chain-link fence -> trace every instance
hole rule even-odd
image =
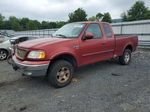
[[[54,32],[58,30],[59,29],[43,29],[41,30],[35,30],[25,31],[21,31],[15,32],[15,35],[24,35],[31,36],[44,37],[50,37]]]
[[[142,20],[140,21],[127,22],[117,23],[113,23],[112,25],[113,31],[114,29],[115,34],[119,34],[132,35],[137,35],[139,38],[139,45],[142,46],[146,46],[150,47],[150,20]]]
[[[115,34],[120,34],[133,35],[137,35],[139,38],[139,44],[142,45],[150,45],[150,20],[143,20],[139,21],[125,22],[117,23],[113,23],[111,24]],[[19,31],[11,33],[14,35],[25,35],[29,36],[42,37],[50,37],[54,32],[58,30],[59,29],[44,29],[40,30],[36,30],[24,31]],[[5,32],[7,32],[9,34],[8,32],[10,31],[5,30]],[[10,30],[11,32],[13,31],[11,30]]]

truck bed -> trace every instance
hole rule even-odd
[[[133,35],[115,35],[116,43],[115,54],[118,56],[120,56],[124,53],[122,52],[125,46],[130,45],[131,45],[132,49],[132,52],[136,50],[136,47],[138,43],[138,37]]]

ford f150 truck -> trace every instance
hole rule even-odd
[[[31,40],[26,42],[20,43],[17,47],[16,52],[12,59],[12,65],[14,69],[20,71],[23,75],[30,76],[47,76],[48,79],[51,85],[58,88],[63,87],[67,85],[71,82],[72,76],[76,67],[78,67],[89,64],[104,60],[106,60],[114,58],[119,57],[119,62],[123,65],[128,65],[131,59],[131,53],[135,51],[138,43],[138,36],[118,36],[114,35],[112,30],[111,25],[105,22],[76,22],[74,23],[66,24],[52,35],[52,38],[47,38]]]

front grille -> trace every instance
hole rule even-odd
[[[16,51],[16,57],[20,59],[24,59],[26,54],[26,51],[22,49],[17,48]]]

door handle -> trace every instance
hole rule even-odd
[[[102,43],[102,45],[105,45],[107,43]]]

